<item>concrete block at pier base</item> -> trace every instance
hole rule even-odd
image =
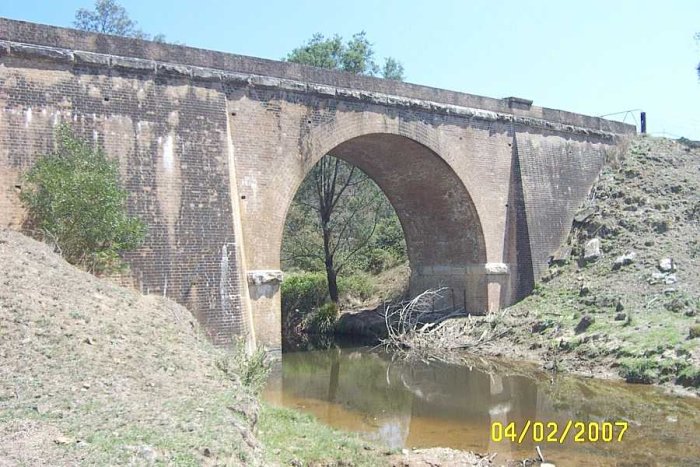
[[[247,273],[247,278],[249,285],[253,285],[257,286],[265,284],[278,284],[282,282],[283,278],[283,272],[279,270],[254,270]]]

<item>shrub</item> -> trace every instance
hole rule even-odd
[[[125,204],[128,193],[120,187],[118,169],[116,163],[107,159],[102,151],[94,149],[89,142],[78,139],[67,125],[61,125],[56,132],[57,147],[55,152],[40,157],[24,177],[29,187],[21,192],[21,199],[28,211],[28,219],[26,225],[33,233],[53,242],[68,262],[86,267],[90,272],[102,272],[121,268],[124,264],[119,255],[121,252],[135,248],[141,244],[145,236],[145,227],[142,222],[127,215]]]
[[[699,338],[700,336],[700,325],[695,324],[697,325],[691,325],[689,329],[689,337],[690,339]]]
[[[688,366],[681,371],[678,376],[676,382],[681,385],[688,387],[700,387],[700,368],[692,366]]]
[[[389,269],[397,264],[397,259],[393,254],[388,251],[376,248],[368,251],[365,255],[365,261],[364,270],[373,274],[378,274],[385,270]]]
[[[381,249],[390,253],[395,258],[397,263],[403,262],[407,259],[406,246],[404,235],[398,216],[394,214],[381,220],[378,225],[372,240],[372,246],[377,249]]]
[[[287,316],[297,308],[302,314],[311,316],[312,311],[321,308],[328,300],[328,291],[327,280],[325,272],[297,272],[286,275],[281,287],[282,312],[283,316]],[[370,275],[359,273],[351,275],[338,277],[338,286],[341,299],[351,297],[362,300],[370,298],[374,292],[374,285]]]
[[[633,383],[651,384],[659,379],[658,366],[657,362],[655,360],[648,358],[633,358],[621,361],[620,370],[619,374],[628,382]]]
[[[374,291],[374,285],[371,277],[366,274],[358,273],[351,275],[338,277],[338,286],[341,297],[346,297],[351,296],[362,300],[366,300],[371,297]]]
[[[330,302],[322,305],[314,310],[309,319],[308,327],[311,332],[315,334],[329,334],[333,332],[338,318],[338,306],[334,303]]]
[[[378,274],[407,260],[406,247],[402,229],[397,216],[393,214],[388,217],[380,220],[377,225],[374,233],[371,238],[367,243],[353,258],[345,269],[346,272],[361,271]]]
[[[250,390],[254,394],[259,394],[265,386],[270,369],[266,356],[266,352],[261,348],[257,348],[250,356],[246,351],[244,340],[238,340],[235,344],[232,351],[228,353],[217,361],[216,365],[224,374],[229,379],[235,382],[239,382]]]
[[[691,149],[700,149],[700,141],[691,140],[687,138],[683,137],[682,137],[678,139],[679,143]]]
[[[281,286],[282,309],[283,315],[298,309],[306,313],[319,306],[324,303],[328,294],[328,289],[326,275],[322,272],[305,272],[301,273],[292,273],[286,276]]]

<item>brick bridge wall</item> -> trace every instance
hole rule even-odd
[[[0,225],[19,229],[24,215],[18,200],[22,173],[53,146],[53,128],[60,122],[70,122],[76,131],[119,161],[131,212],[144,218],[150,228],[145,246],[127,256],[134,278],[144,292],[165,294],[190,308],[217,343],[225,343],[234,335],[245,335],[271,348],[279,348],[280,328],[279,266],[282,232],[287,209],[306,172],[325,154],[331,153],[360,167],[382,187],[399,215],[406,237],[412,272],[411,287],[414,292],[437,285],[451,286],[472,311],[479,312],[510,304],[528,293],[569,230],[575,209],[585,198],[607,155],[620,136],[635,131],[630,125],[534,106],[521,98],[495,99],[266,60],[191,48],[81,32],[0,18]]]

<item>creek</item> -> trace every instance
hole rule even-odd
[[[612,381],[549,374],[527,364],[487,359],[466,354],[456,363],[400,360],[385,352],[365,347],[313,351],[284,353],[282,361],[274,366],[263,396],[269,404],[291,408],[312,414],[322,422],[339,429],[362,433],[366,438],[396,449],[405,448],[446,447],[483,453],[498,453],[496,460],[535,458],[538,445],[546,460],[560,466],[603,465],[700,465],[700,398],[667,395],[659,388]],[[585,424],[584,442],[573,441],[577,430],[573,425],[566,439],[559,440],[569,420]],[[518,435],[530,420],[530,428],[521,441],[504,430],[513,421]],[[612,440],[603,442],[603,433],[595,434],[607,423],[613,427]],[[617,440],[622,427],[614,422],[628,424],[622,440]],[[542,422],[543,432],[533,432],[534,422]],[[502,438],[497,442],[492,439],[492,435]]]

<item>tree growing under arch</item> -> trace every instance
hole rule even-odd
[[[381,191],[363,172],[351,165],[330,155],[325,155],[312,169],[302,184],[292,204],[285,227],[285,241],[283,247],[283,261],[285,265],[310,270],[325,270],[330,298],[335,303],[339,302],[338,274],[351,267],[358,254],[370,250],[373,242],[380,244],[392,239],[401,244],[403,240],[398,219]],[[381,74],[386,79],[403,80],[404,69],[401,63],[388,56],[381,67],[374,61],[374,50],[364,31],[355,34],[346,44],[338,34],[328,39],[321,34],[314,34],[307,43],[293,50],[285,59],[291,62],[371,76]],[[399,255],[405,255],[404,247],[393,245]],[[366,257],[364,263],[372,263],[376,259]],[[365,268],[373,268],[373,264],[365,264]]]
[[[374,235],[382,215],[386,216],[381,192],[366,175],[362,173],[355,167],[337,158],[325,156],[312,169],[296,196],[285,227],[287,231],[284,253],[286,263],[299,266],[306,270],[324,270],[326,275],[329,295],[332,301],[337,303],[339,299],[338,276],[343,270],[353,268],[353,260],[357,254],[368,247]]]

